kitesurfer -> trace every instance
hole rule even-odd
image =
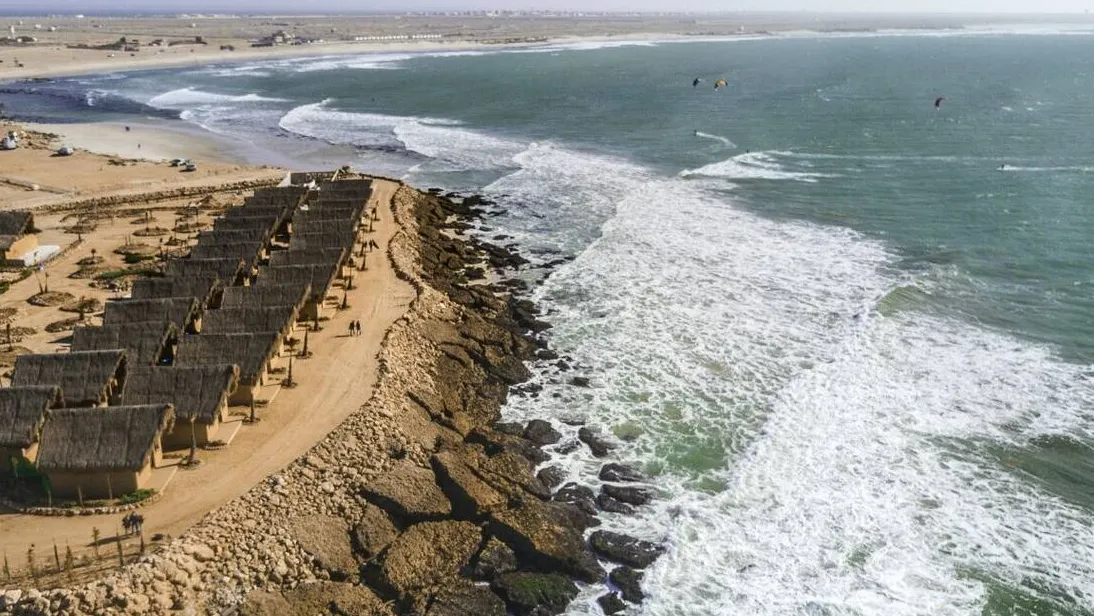
[[[724,78],[717,80],[714,85],[714,89],[716,90],[722,87],[728,86],[727,85],[727,80]]]
[[[693,89],[695,86],[696,88],[698,84],[702,82],[702,79],[698,77],[696,77],[693,81]]]
[[[945,99],[945,97],[944,96],[940,96],[935,99],[934,104],[934,105],[936,109],[940,109],[942,103]]]

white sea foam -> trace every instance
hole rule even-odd
[[[653,481],[665,498],[634,518],[608,518],[608,526],[667,543],[670,552],[646,573],[644,615],[802,614],[909,615],[980,614],[988,589],[970,571],[1016,587],[1040,586],[1070,588],[1080,609],[1093,609],[1094,545],[1088,541],[1089,517],[983,453],[984,444],[1020,447],[1041,434],[1062,434],[1090,442],[1085,416],[1094,396],[1082,368],[1059,362],[1047,351],[979,328],[910,310],[886,318],[867,311],[900,281],[888,277],[892,259],[882,246],[844,230],[773,222],[734,209],[699,182],[659,179],[635,169],[623,194],[589,183],[593,203],[614,202],[618,209],[595,242],[572,263],[558,270],[537,293],[550,312],[555,343],[595,376],[591,390],[558,384],[550,367],[539,366],[543,395],[507,406],[510,418],[585,416],[591,422],[637,437],[620,454],[664,472]],[[578,450],[564,459],[571,477],[594,482],[599,463]],[[569,613],[597,614],[591,590]],[[589,178],[606,175],[591,158],[585,161]]]
[[[696,136],[702,138],[716,141],[730,148],[737,148],[736,144],[726,137],[712,134],[700,131],[696,131]]]
[[[189,87],[174,90],[157,95],[150,99],[147,104],[153,107],[164,109],[178,109],[201,105],[210,105],[232,103],[280,102],[285,99],[265,97],[253,93],[242,95],[231,95],[208,92]]]
[[[818,178],[834,176],[824,174],[789,170],[779,164],[771,152],[752,152],[735,156],[723,161],[711,164],[695,169],[683,170],[679,177],[686,178],[755,179],[770,180],[794,180],[806,182],[816,182]]]

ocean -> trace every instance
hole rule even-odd
[[[1094,615],[1094,176],[1094,31],[763,36],[738,40],[555,45],[526,50],[305,58],[7,84],[0,89],[7,114],[40,120],[182,121],[228,140],[251,160],[307,168],[342,166],[403,178],[417,186],[483,194],[497,201],[480,234],[516,244],[532,261],[533,296],[546,309],[552,344],[577,367],[564,374],[550,361],[534,367],[541,394],[512,398],[504,413],[511,420],[535,418],[586,422],[614,434],[622,444],[615,454],[647,471],[660,498],[633,516],[606,515],[605,526],[665,543],[669,552],[646,572],[643,616],[804,615]],[[574,479],[595,483],[599,463],[583,449],[556,457]],[[568,613],[599,614],[592,589]],[[570,384],[573,374],[591,377],[588,389]]]

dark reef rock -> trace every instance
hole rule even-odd
[[[640,472],[628,466],[616,463],[608,463],[603,466],[599,472],[599,477],[602,481],[613,482],[641,482],[646,479]]]
[[[602,493],[616,500],[630,505],[639,506],[647,504],[652,498],[650,490],[631,486],[618,486],[610,484],[604,484],[602,487]]]
[[[653,543],[610,531],[599,530],[592,533],[590,537],[590,545],[596,553],[610,560],[635,568],[645,568],[651,564],[664,553],[664,548]]]
[[[614,614],[622,611],[626,609],[626,604],[619,598],[619,594],[615,592],[610,592],[598,598],[597,601],[601,608],[605,614]]]
[[[558,466],[550,466],[540,470],[537,474],[537,479],[546,486],[551,489],[555,488],[563,482],[567,476],[566,472]]]
[[[617,446],[598,432],[587,426],[582,426],[578,432],[578,438],[588,446],[595,457],[605,457]]]
[[[433,597],[424,616],[506,616],[506,605],[502,599],[488,588],[463,581],[459,581],[436,592]]]
[[[556,443],[563,437],[549,422],[542,420],[536,419],[529,422],[524,432],[523,436],[530,441],[539,446],[544,446]]]
[[[622,595],[625,600],[634,603],[639,603],[643,601],[645,596],[641,588],[642,581],[644,574],[630,567],[623,565],[612,570],[609,575],[610,582],[619,589]]]
[[[511,610],[518,616],[530,616],[534,614],[552,615],[562,613],[578,593],[578,587],[569,579],[559,574],[521,573],[504,574],[491,584],[491,588],[505,599]]]
[[[518,570],[518,563],[516,555],[510,547],[495,538],[491,538],[480,552],[471,568],[471,575],[474,579],[482,581],[490,581],[503,574]]]
[[[586,486],[571,482],[565,485],[553,494],[552,500],[559,502],[572,504],[582,511],[590,515],[597,515],[596,495],[592,489]]]
[[[625,514],[629,514],[633,513],[633,507],[612,497],[607,494],[602,492],[596,498],[597,505],[601,510],[613,513]]]

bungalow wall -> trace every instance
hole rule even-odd
[[[27,234],[14,241],[4,254],[4,259],[6,262],[17,263],[23,266],[23,258],[27,253],[31,252],[39,247],[38,238],[36,234]]]
[[[163,435],[163,446],[165,450],[175,450],[188,449],[191,445],[191,423],[186,421],[176,421],[173,430]],[[193,434],[194,440],[198,446],[204,445],[213,441],[221,426],[221,422],[227,419],[227,407],[223,405],[210,425],[194,421],[193,426]]]
[[[152,464],[148,464],[138,471],[96,472],[53,472],[48,474],[52,492],[55,498],[76,499],[82,494],[82,499],[89,500],[115,498],[149,486],[152,474]]]

